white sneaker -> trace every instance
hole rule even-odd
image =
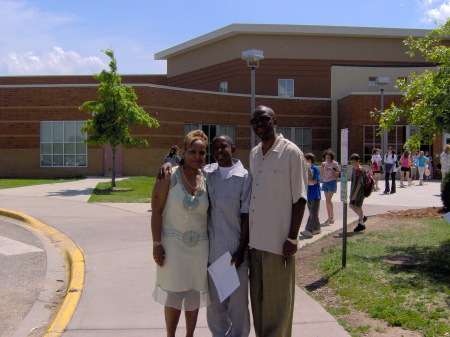
[[[334,216],[330,217],[325,223],[328,224],[332,224],[336,221],[335,220]]]
[[[321,233],[321,232],[320,228],[319,230],[315,230],[313,231],[313,235],[316,235]]]
[[[303,231],[300,233],[301,235],[309,238],[313,237],[313,233],[309,232],[311,231],[306,230],[304,231]]]

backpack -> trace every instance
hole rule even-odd
[[[365,173],[364,186],[363,184],[364,193],[364,197],[369,197],[371,194],[373,190],[374,182],[374,180],[370,173],[370,171],[365,171],[363,167],[360,166],[356,173],[358,177],[360,171],[362,171]]]

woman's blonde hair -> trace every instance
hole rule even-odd
[[[444,150],[446,153],[449,149],[450,151],[450,144],[446,144],[444,148]]]
[[[208,142],[208,138],[206,134],[201,130],[193,130],[187,134],[184,140],[184,144],[185,150],[189,148],[192,143],[197,140],[200,140],[204,141],[207,146]]]

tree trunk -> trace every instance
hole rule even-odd
[[[112,147],[112,173],[111,188],[112,188],[116,187],[115,178],[115,164],[116,150],[116,146]]]

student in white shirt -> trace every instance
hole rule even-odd
[[[396,176],[397,168],[397,161],[398,159],[396,154],[392,146],[388,146],[387,151],[388,153],[384,155],[385,171],[385,187],[384,194],[391,194],[396,193],[395,176]],[[389,182],[390,178],[392,180],[391,187],[389,186],[390,180]]]

